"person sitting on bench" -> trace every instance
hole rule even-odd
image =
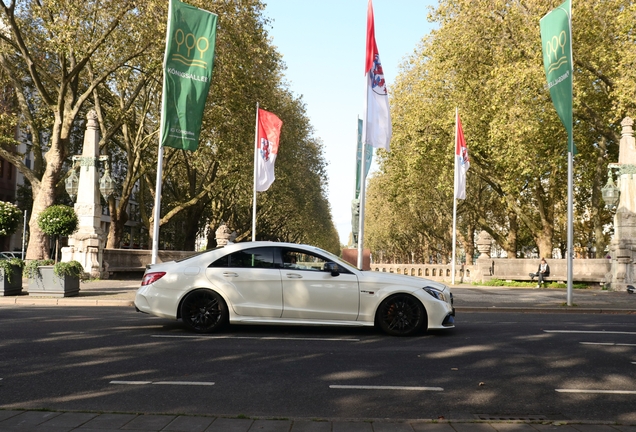
[[[531,280],[534,280],[535,277],[539,278],[538,279],[538,283],[537,288],[540,288],[544,281],[544,279],[550,275],[550,270],[549,266],[546,261],[545,258],[542,258],[538,269],[537,273],[530,273]]]

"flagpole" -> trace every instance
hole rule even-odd
[[[252,232],[252,241],[256,241],[256,219],[257,203],[256,205],[257,197],[256,185],[257,183],[257,174],[258,152],[258,136],[259,104],[257,101],[256,106],[256,117],[255,130],[254,153],[254,163],[253,196],[253,209]]]
[[[153,234],[151,258],[151,264],[157,263],[158,254],[159,232],[160,213],[162,186],[162,172],[164,152],[162,144],[164,125],[166,90],[164,77],[162,85],[162,99],[160,119],[159,141],[158,146],[157,170],[153,221]],[[172,1],[170,1],[168,11],[168,20],[166,32],[166,47],[168,42],[171,32],[172,22]],[[168,51],[166,48],[164,55],[163,65],[165,77],[165,69],[167,62]]]
[[[357,267],[363,271],[364,221],[365,214],[366,192],[365,164],[361,161],[360,168],[360,178],[359,221],[358,246],[358,254]],[[362,144],[361,149],[363,158],[364,158],[366,147],[366,142],[367,136],[366,132],[368,117],[368,89],[369,71],[365,75],[365,95],[364,112],[365,114],[363,122],[362,139]]]
[[[567,293],[566,298],[567,306],[573,306],[573,300],[572,298],[573,294],[573,152],[574,148],[573,137],[573,120],[570,126],[570,132],[568,135],[568,191],[567,217],[568,221],[567,236],[567,248],[568,252],[567,261]],[[568,13],[569,34],[572,35],[572,18],[571,1]],[[572,52],[572,48],[570,45],[570,65],[573,65]],[[570,81],[571,85],[570,94],[573,95],[573,76]],[[571,71],[573,75],[573,67],[570,66]],[[572,112],[572,105],[569,110]]]
[[[158,155],[157,170],[156,185],[154,209],[152,252],[151,257],[151,264],[155,264],[157,261],[158,253],[159,231],[159,225],[161,201],[162,185],[162,170],[164,151],[160,141],[158,148]],[[159,139],[161,140],[162,133],[160,131]]]
[[[454,181],[453,204],[453,219],[452,252],[452,269],[451,284],[454,285],[455,283],[456,259],[456,218],[457,200],[456,195],[457,179],[458,175],[457,156],[458,134],[458,109],[456,106],[456,116],[455,139],[454,162]]]

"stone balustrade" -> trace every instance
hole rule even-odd
[[[113,274],[132,273],[136,272],[139,273],[145,271],[147,265],[151,263],[151,250],[127,249],[104,249],[103,253],[104,273],[113,276]],[[158,250],[157,262],[166,262],[185,258],[197,253],[193,251],[184,251]]]
[[[388,264],[381,263],[377,264],[371,264],[371,270],[375,271],[399,274],[424,278],[442,282],[450,282],[452,278],[452,269],[450,264],[446,265],[438,264]],[[457,265],[455,271],[456,271],[455,280],[456,283],[471,283],[474,279],[475,266],[471,265]]]
[[[523,281],[530,281],[529,273],[535,273],[539,266],[540,259],[520,259],[482,258],[474,265],[456,265],[455,283],[462,283],[485,282],[493,279]],[[371,265],[371,271],[379,271],[420,277],[442,282],[450,282],[452,278],[451,271],[451,265],[431,264],[393,264],[375,263]],[[609,283],[608,276],[611,280],[611,261],[607,259],[578,259],[573,261],[573,282],[600,284]],[[547,259],[551,272],[548,281],[567,282],[567,261],[563,259]]]

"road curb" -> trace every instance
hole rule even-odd
[[[26,296],[21,297],[0,297],[0,306],[42,306],[89,307],[101,306],[104,307],[134,307],[134,300],[100,299],[64,298],[33,298]]]
[[[502,307],[493,306],[487,307],[462,307],[455,306],[455,310],[459,312],[491,312],[514,313],[557,313],[590,314],[636,314],[636,310],[611,308],[589,308],[567,307],[556,308],[554,307]]]

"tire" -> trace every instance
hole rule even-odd
[[[413,335],[421,331],[427,321],[426,312],[421,302],[411,295],[405,294],[396,294],[384,300],[379,306],[376,317],[377,323],[384,332],[390,335],[397,336],[404,336]]]
[[[189,329],[199,333],[207,333],[215,331],[221,328],[228,321],[228,314],[227,307],[221,296],[214,292],[209,290],[195,290],[187,295],[184,299],[181,305],[181,317],[183,322]]]

